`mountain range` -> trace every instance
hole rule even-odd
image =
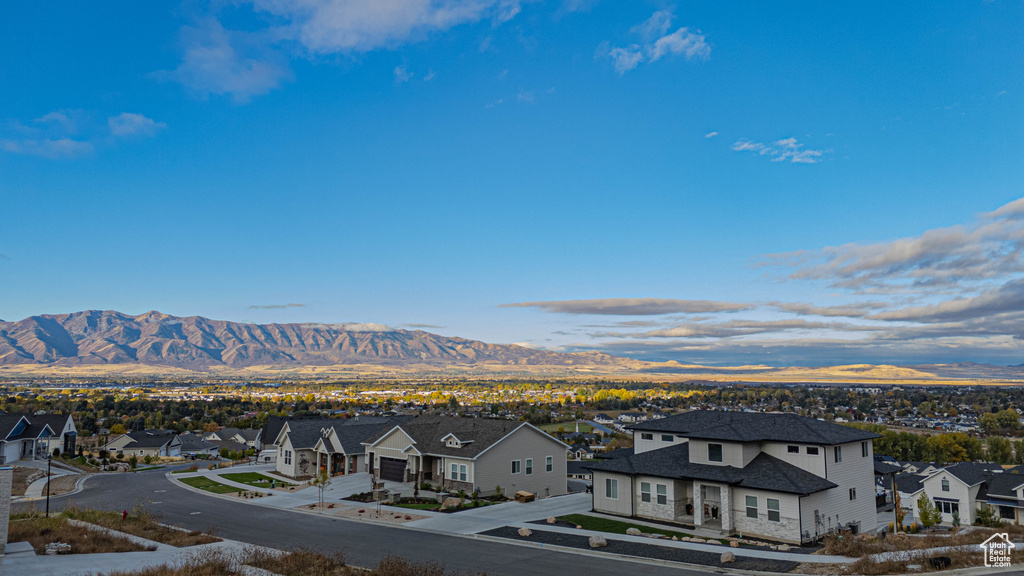
[[[17,322],[0,322],[0,365],[46,364],[60,366],[133,364],[179,368],[202,371],[220,367],[241,368],[256,366],[323,366],[347,364],[422,365],[442,366],[472,364],[571,366],[576,365],[615,366],[635,362],[598,352],[560,353],[512,345],[499,345],[454,337],[447,337],[418,330],[352,330],[343,325],[317,324],[252,324],[208,319],[200,316],[176,317],[153,311],[134,316],[114,311],[89,310],[67,314],[33,316]]]

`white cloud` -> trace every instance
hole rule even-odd
[[[424,76],[423,80],[425,81],[429,81],[433,80],[436,76],[436,73],[432,69],[428,71],[428,73]]]
[[[732,150],[740,152],[755,152],[759,155],[770,157],[772,162],[779,162],[804,163],[808,164],[820,162],[823,155],[828,150],[807,149],[803,148],[804,145],[799,143],[796,138],[791,137],[786,139],[778,140],[773,143],[769,144],[742,139],[736,142],[731,146]]]
[[[520,90],[517,95],[517,100],[522,103],[529,104],[534,104],[536,100],[534,91],[530,91]]]
[[[403,66],[397,66],[394,70],[394,76],[396,83],[403,83],[407,82],[412,78],[412,74]]]
[[[719,133],[715,131],[713,131],[706,134],[705,134],[704,138],[711,138],[717,136]]]
[[[118,137],[125,137],[137,135],[148,136],[153,136],[158,131],[166,127],[165,123],[155,121],[140,114],[124,112],[119,115],[108,118],[108,125],[111,135]]]
[[[53,159],[60,158],[74,158],[84,156],[93,152],[94,148],[93,143],[65,138],[58,139],[44,139],[0,140],[0,149],[6,152],[44,157]]]
[[[268,34],[225,30],[216,19],[208,19],[196,27],[186,26],[181,29],[181,41],[185,51],[181,64],[174,71],[160,71],[153,74],[158,79],[175,81],[201,94],[231,95],[236,102],[246,102],[254,96],[264,94],[279,87],[283,81],[292,79],[292,74],[283,56],[270,49]]]
[[[681,55],[688,60],[709,58],[711,50],[705,36],[698,31],[692,31],[687,27],[682,27],[669,34],[673,17],[669,11],[657,11],[647,20],[631,28],[630,32],[640,37],[645,42],[632,44],[626,47],[614,47],[607,43],[602,43],[598,48],[596,56],[609,58],[617,72],[621,75],[636,68],[642,62],[655,62],[667,55]]]

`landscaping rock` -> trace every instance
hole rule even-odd
[[[555,524],[557,521],[555,517],[548,517],[546,521],[548,525],[549,524]]]
[[[45,546],[45,554],[50,555],[67,554],[71,553],[71,545],[66,543],[55,542],[54,543],[50,543]]]
[[[523,527],[525,528],[519,528],[518,532],[519,536],[524,537],[528,537],[532,535],[532,531],[530,529]]]
[[[720,562],[724,564],[731,563],[735,562],[735,555],[731,551],[727,551],[722,554],[720,558]]]
[[[575,528],[578,529],[582,529],[582,526],[580,525],[576,525]]]
[[[717,540],[713,539],[707,539],[705,543],[708,544],[718,545],[722,543],[721,542]]]
[[[908,571],[920,571],[923,567],[919,564],[907,564],[906,567]]]
[[[632,535],[637,536],[641,535],[642,533],[639,529],[631,527],[626,530],[626,534],[628,535]]]
[[[741,545],[740,544],[738,541],[732,540],[729,545],[731,546],[729,547],[737,548]]]
[[[706,541],[705,539],[699,538],[694,537],[690,539],[690,542],[699,543],[705,543]]]
[[[672,536],[672,540],[674,541],[678,541],[680,539],[676,536]]]
[[[458,507],[463,504],[463,500],[459,498],[446,498],[442,504],[439,510],[443,511],[449,508],[454,507]]]
[[[682,537],[681,541],[687,542],[691,542],[692,540],[692,538],[688,536],[683,536],[685,537]]]
[[[786,544],[782,544],[777,547],[778,550],[781,551],[787,552],[791,550],[790,546]]]
[[[607,546],[607,542],[604,537],[598,535],[594,535],[589,538],[589,544],[591,548],[599,548]]]

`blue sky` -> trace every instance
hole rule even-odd
[[[0,319],[91,309],[162,312],[252,322],[368,323],[568,351],[595,349],[645,359],[711,364],[821,365],[843,363],[1024,362],[1024,263],[1019,254],[1024,233],[1024,83],[1024,3],[1004,0],[948,3],[699,3],[587,1],[281,0],[189,2],[109,2],[98,5],[15,1],[0,6]]]

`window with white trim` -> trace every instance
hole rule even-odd
[[[521,461],[519,460],[513,460],[511,461],[512,467],[512,474],[519,474],[521,471]]]
[[[553,470],[553,457],[551,456],[547,456],[545,460],[545,471],[548,472],[552,472]]]
[[[767,513],[769,521],[777,522],[781,522],[780,507],[780,502],[778,499],[766,498],[767,506]]]
[[[806,446],[806,453],[809,455],[818,455],[819,453],[819,448],[817,447],[808,446],[807,448]]]
[[[606,497],[612,499],[618,499],[618,480],[611,478],[606,478],[605,489],[606,487]]]
[[[867,441],[863,441],[861,444],[862,450],[862,457],[868,457],[869,455],[869,446]]]
[[[286,465],[290,465],[292,462],[292,452],[289,450],[285,450],[284,453],[284,460]]]
[[[660,439],[664,442],[674,442],[675,438],[673,434],[662,434]]]
[[[834,459],[835,463],[839,463],[842,462],[842,453],[841,446],[835,446],[834,449]]]
[[[454,463],[452,464],[451,465],[451,470],[450,475],[452,480],[458,480],[458,464]]]
[[[850,488],[849,491],[849,498],[851,501],[856,500],[856,488]]]
[[[756,519],[758,516],[758,500],[756,496],[747,495],[745,498],[746,513],[746,517]]]
[[[459,476],[460,476],[459,480],[463,482],[467,481],[467,466],[465,465],[460,465]]]
[[[641,439],[644,440],[653,440],[653,433],[641,433]]]
[[[800,450],[799,451],[799,446],[795,445],[790,445],[788,446],[787,447],[787,452],[793,454],[799,454]]]
[[[657,504],[662,505],[667,505],[667,485],[661,484],[656,484]]]
[[[641,482],[641,500],[648,503],[652,501],[651,494],[651,484],[648,482]]]
[[[533,458],[529,458],[525,460],[525,474],[528,475],[532,475],[533,473]]]
[[[948,479],[944,477],[941,481],[941,490],[944,492],[949,492],[950,490],[950,483]]]

